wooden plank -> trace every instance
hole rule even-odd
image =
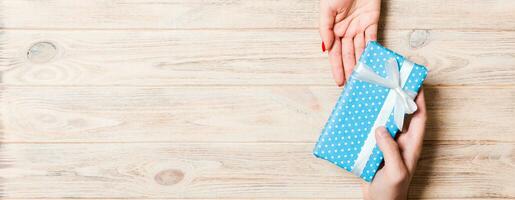
[[[4,87],[2,91],[2,142],[197,142],[315,142],[341,90],[334,87],[291,87],[117,87]],[[513,134],[515,130],[511,124],[515,119],[515,88],[427,88],[426,94],[429,112],[428,140],[515,141]]]
[[[3,198],[60,198],[64,197],[83,198],[273,198],[279,196],[287,198],[360,198],[360,180],[327,162],[316,158],[311,153],[314,144],[226,143],[193,143],[187,144],[165,143],[92,144],[74,143],[70,144],[2,144],[2,167],[0,171],[2,175]],[[515,175],[513,168],[515,155],[513,143],[505,144],[426,144],[412,187],[411,198],[477,198],[496,197],[515,198],[515,185],[512,179]]]
[[[488,197],[490,198],[464,198],[454,199],[456,198],[450,199],[444,199],[438,198],[441,200],[484,200],[489,199],[487,200],[502,199],[507,199],[505,198],[494,198]],[[305,200],[305,198],[265,198],[268,200]],[[117,199],[95,198],[82,198],[80,199],[89,200],[119,200]],[[46,198],[45,200],[56,200],[75,199],[70,197],[71,198],[54,198],[50,199]],[[1,200],[35,200],[33,199],[23,199],[25,198],[7,199],[5,198]],[[349,198],[338,198],[336,199],[345,200],[351,200],[349,199],[355,200],[360,199],[362,198],[353,198],[355,199]],[[202,200],[215,200],[215,198],[202,198]],[[170,200],[168,199],[152,198],[152,200]],[[245,199],[231,198],[231,200],[247,200],[249,199]],[[335,199],[333,198],[327,198],[321,199],[323,198],[316,198],[316,199],[320,200],[331,199]],[[140,199],[142,198],[137,198]]]
[[[46,1],[18,0],[3,0],[1,5],[2,15],[2,28],[31,29],[51,28],[66,29],[171,29],[226,28],[316,28],[318,23],[319,1],[305,0],[271,0],[251,1],[237,0],[233,1],[225,0],[212,1],[192,0],[164,0],[156,1],[134,0],[101,0],[79,1],[58,0]],[[510,0],[473,0],[465,2],[458,0],[436,0],[432,1],[418,0],[393,0],[383,1],[382,12],[383,16],[382,23],[388,29],[492,29],[515,30],[515,3]]]
[[[445,199],[439,198],[439,200],[484,200],[505,199],[507,198],[495,198],[490,197],[486,198],[460,198],[456,199],[456,198],[449,199]],[[307,200],[304,198],[265,198],[268,200]],[[117,199],[95,198],[82,198],[80,199],[89,200],[119,200]],[[34,200],[32,199],[28,199],[21,198],[12,199],[10,198],[8,199],[5,198],[1,200]],[[55,200],[74,199],[70,197],[71,198],[54,198],[50,199],[46,198],[45,200]],[[338,198],[336,199],[345,200],[351,200],[349,199],[355,200],[362,199],[360,198],[353,198],[355,199],[349,198]],[[202,200],[215,200],[215,198],[202,198]],[[152,200],[170,200],[168,199],[152,198]],[[316,199],[320,200],[331,199],[335,199],[333,198],[317,198]],[[231,200],[247,200],[249,199],[245,199],[231,198]],[[427,198],[420,198],[423,199],[429,199]],[[142,199],[140,198],[139,198],[137,199]]]
[[[488,197],[490,198],[450,198],[452,199],[437,198],[440,200],[480,200],[484,199],[493,200],[499,199],[500,200],[504,200],[507,198],[494,198]],[[304,200],[307,198],[265,198],[268,200]],[[344,200],[361,200],[361,198],[337,198],[335,199]],[[70,200],[75,198],[69,197],[65,198],[54,198],[51,200]],[[8,199],[4,198],[3,200],[34,200],[32,199],[22,199],[24,198]],[[220,198],[202,198],[202,200],[217,200]],[[81,200],[98,200],[98,198],[94,199],[85,198],[81,198]],[[334,199],[336,198],[316,198],[317,200]],[[106,198],[102,198],[102,200],[117,200],[119,199]],[[152,198],[152,200],[168,200],[170,199]],[[245,199],[231,198],[231,200],[247,200],[249,199]],[[140,199],[142,198],[137,198]]]
[[[320,40],[316,31],[306,30],[279,31],[273,30],[245,31],[219,30],[209,31],[199,30],[182,31],[2,31],[0,35],[0,49],[4,58],[0,60],[1,82],[5,85],[243,85],[334,85],[326,55],[320,52]],[[515,32],[474,32],[452,31],[418,31],[385,31],[383,42],[386,46],[407,56],[417,62],[427,65],[431,70],[427,85],[515,85]]]
[[[268,200],[307,200],[304,198],[265,198]],[[118,200],[120,199],[112,198],[82,198],[80,199],[89,200]],[[45,200],[64,200],[66,199],[71,200],[75,198],[69,197],[67,198],[56,198],[48,199],[50,198],[45,198]],[[13,199],[9,198],[9,199],[4,198],[1,200],[33,200],[35,199],[25,198],[17,198]],[[474,198],[472,199],[441,199],[444,200],[481,200],[483,199]],[[202,198],[198,200],[218,200],[221,198]],[[352,199],[350,198],[339,198],[337,199],[344,200],[359,200],[356,198]],[[168,200],[170,199],[156,198],[150,198],[153,200]],[[231,198],[231,200],[247,200],[249,199],[245,199]],[[333,199],[335,198],[327,198],[323,199],[317,198],[318,200]],[[484,198],[491,200],[496,198]],[[126,199],[132,199],[130,198],[123,198]],[[139,199],[144,199],[142,198],[136,198]],[[185,199],[183,198],[177,198],[180,199]]]

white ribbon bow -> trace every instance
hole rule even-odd
[[[386,78],[384,78],[377,74],[365,64],[360,62],[358,68],[357,66],[354,75],[356,79],[364,81],[386,87],[392,89],[396,95],[395,99],[394,108],[393,110],[395,123],[400,130],[402,131],[405,114],[411,114],[417,110],[417,106],[414,100],[416,93],[409,90],[404,90],[402,87],[402,83],[408,78],[409,74],[402,73],[399,75],[398,65],[396,60],[392,58],[385,63],[385,67],[387,75]]]

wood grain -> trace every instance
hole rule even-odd
[[[316,0],[265,0],[255,1],[233,0],[96,0],[80,1],[58,0],[0,0],[0,199],[201,199],[360,199],[360,180],[329,163],[312,157],[313,146],[341,90],[334,85],[326,55],[320,52],[320,40],[317,29],[319,8]],[[429,66],[430,74],[425,90],[429,115],[425,146],[408,196],[413,199],[458,199],[515,198],[514,163],[515,151],[515,50],[515,3],[511,0],[383,0],[379,34],[381,43],[419,63]]]
[[[105,87],[5,87],[2,91],[3,127],[2,142],[204,142],[315,142],[340,92],[336,87],[291,87],[121,87],[117,88]],[[443,88],[427,88],[426,95],[429,113],[428,140],[484,141],[515,141],[512,134],[515,130],[511,124],[515,119],[515,88],[473,88],[469,89]]]
[[[179,144],[172,143],[98,144],[5,144],[1,147],[4,166],[0,170],[4,176],[3,185],[5,198],[59,198],[72,196],[76,198],[270,198],[278,196],[286,198],[359,198],[361,194],[360,189],[360,180],[327,162],[313,157],[311,153],[314,144],[218,143],[201,143]],[[515,198],[515,192],[511,189],[515,186],[512,178],[515,174],[513,170],[515,154],[514,143],[500,144],[438,144],[426,145],[423,153],[412,189],[412,198],[443,198],[502,197]]]
[[[219,30],[215,31],[189,30],[187,31],[54,31],[2,31],[0,35],[0,46],[5,57],[2,61],[2,84],[11,85],[248,85],[334,85],[326,56],[320,52],[318,32],[307,30],[277,31],[273,30],[255,31],[237,31]],[[385,31],[383,44],[417,62],[428,66],[431,74],[425,84],[432,85],[470,85],[474,86],[495,85],[515,85],[515,32],[474,32],[452,31],[431,31],[418,30],[414,31]],[[51,43],[55,48],[46,48],[42,45],[31,48],[32,44]],[[37,62],[48,59],[44,56],[53,56],[48,62]]]
[[[250,28],[313,28],[317,27],[319,16],[318,1],[308,0],[262,0],[258,1],[230,0],[205,1],[199,0],[161,0],[157,1],[135,0],[100,0],[78,1],[59,0],[45,1],[19,0],[3,0],[1,5],[2,15],[2,28],[31,29],[51,28],[56,29],[188,29],[221,28],[241,29]],[[382,22],[387,29],[488,29],[515,30],[515,4],[510,0],[470,0],[465,2],[458,0],[436,0],[430,1],[396,0],[394,1],[383,1],[382,12],[384,18]]]

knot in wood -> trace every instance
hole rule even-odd
[[[184,176],[184,174],[182,171],[174,169],[167,169],[169,170],[164,170],[160,172],[155,175],[154,179],[158,184],[163,185],[174,185],[178,183],[183,180]]]
[[[428,39],[430,34],[428,30],[414,30],[410,33],[409,40],[409,44],[411,48],[415,49],[420,48],[424,46],[429,42]]]
[[[35,63],[44,63],[49,61],[53,59],[57,54],[57,47],[53,44],[50,42],[40,42],[33,44],[27,51],[27,59],[32,62]]]

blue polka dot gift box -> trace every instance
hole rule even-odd
[[[326,160],[360,177],[368,182],[372,180],[379,166],[383,160],[383,155],[376,144],[375,137],[375,128],[385,126],[393,138],[403,125],[405,115],[415,112],[417,108],[414,99],[427,75],[427,68],[412,62],[400,55],[382,46],[376,42],[369,42],[337,102],[319,138],[314,150],[315,156]]]

